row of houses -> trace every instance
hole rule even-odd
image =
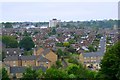
[[[99,70],[100,68],[100,63],[103,57],[106,50],[106,36],[105,36],[101,37],[99,44],[100,48],[97,52],[95,52],[81,53],[79,56],[79,60],[84,66],[89,68],[93,70]]]
[[[11,78],[15,76],[18,78],[21,78],[22,77],[22,73],[24,72],[27,67],[31,67],[35,69],[39,69],[39,68],[43,70],[44,71],[48,68],[50,68],[53,64],[54,66],[57,60],[57,56],[52,50],[48,49],[45,49],[41,48],[36,51],[34,51],[34,54],[29,56],[20,55],[16,55],[8,56],[3,59],[3,68],[4,66],[7,70],[8,72],[8,76],[9,74]],[[13,74],[14,72],[14,76]]]

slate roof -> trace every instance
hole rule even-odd
[[[86,57],[103,57],[101,56],[105,55],[100,52],[92,52],[88,53],[83,53],[83,56]]]
[[[30,55],[32,56],[21,56],[21,60],[35,60],[36,58],[36,56],[34,55]]]
[[[5,52],[5,55],[9,56],[10,54],[10,56],[15,55],[16,55],[16,56],[20,54],[21,52],[19,48],[3,48],[3,52]],[[8,52],[10,53],[7,53]]]
[[[39,56],[38,60],[36,61],[43,62],[49,62],[51,61],[47,59],[43,56]]]
[[[22,67],[24,66],[19,67],[15,66],[16,67],[10,67],[10,73],[24,73],[27,67]],[[33,66],[35,67],[32,67],[34,70],[43,69],[41,70],[45,72],[47,68],[43,66]]]
[[[20,59],[23,60],[35,60],[36,58],[36,56],[34,55],[30,55],[32,56],[9,56],[5,58],[4,57],[4,61],[16,61]]]
[[[43,55],[47,55],[50,51],[50,49],[45,49],[42,53]]]
[[[5,58],[4,57],[4,61],[17,61],[18,60],[18,56],[9,56]]]

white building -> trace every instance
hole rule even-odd
[[[61,20],[53,19],[49,21],[49,27],[60,27],[61,26],[60,23],[61,25]]]

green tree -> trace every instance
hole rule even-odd
[[[4,68],[2,68],[2,80],[10,80],[8,74],[7,75],[7,70]]]
[[[75,65],[72,65],[68,66],[67,71],[69,75],[72,74],[77,75],[78,73],[79,66],[78,66],[74,64]]]
[[[69,78],[75,78],[77,77],[73,74],[71,74],[70,73]]]
[[[79,63],[77,59],[73,57],[69,57],[71,58],[67,61],[70,63],[77,64],[78,66]]]
[[[89,45],[88,48],[90,52],[95,52],[96,51],[93,45]]]
[[[12,24],[13,23],[8,22],[4,23],[5,28],[13,28]]]
[[[30,36],[30,33],[29,33],[25,30],[24,34],[22,35],[26,36]]]
[[[56,79],[54,80],[58,79],[63,78],[68,78],[68,74],[63,70],[53,68],[49,68],[46,72],[44,76],[45,78],[49,78],[53,80]]]
[[[20,41],[19,46],[21,48],[23,48],[28,51],[32,49],[32,47],[33,49],[35,45],[31,37],[25,36],[27,37],[25,37]]]
[[[36,71],[36,75],[38,75],[37,78],[39,78],[39,79],[44,77],[43,74],[44,74],[42,70],[43,69],[40,69]]]
[[[28,50],[30,51],[24,51],[24,55],[28,55],[28,56],[33,54],[33,50]]]
[[[93,79],[95,78],[96,72],[88,70],[89,69],[84,68],[81,64],[77,65],[75,64],[71,64],[73,65],[69,65],[67,68],[67,71],[69,75],[75,75],[72,77],[80,78],[84,78],[84,79],[88,78]]]
[[[66,47],[69,47],[70,45],[70,43],[69,42],[65,42],[62,44]]]
[[[67,51],[72,53],[76,53],[76,51],[71,45],[67,50]]]
[[[35,70],[34,70],[30,67],[28,68],[26,68],[25,72],[23,74],[22,80],[32,80],[30,79],[35,80],[38,78],[38,75]]]
[[[57,60],[56,63],[56,67],[58,68],[62,67],[62,64],[60,60]]]
[[[2,41],[6,46],[8,48],[17,48],[18,47],[18,43],[15,37],[13,36],[2,36]]]
[[[62,58],[60,57],[63,56],[63,53],[61,49],[58,49],[57,52],[58,58]]]
[[[63,47],[63,43],[56,43],[56,46],[61,47]]]
[[[75,43],[75,39],[70,39],[69,42],[70,44],[74,44]]]
[[[104,74],[105,78],[108,80],[120,80],[120,41],[117,43],[109,49],[107,50],[101,62],[101,73]]]

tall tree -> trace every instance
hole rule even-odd
[[[104,74],[105,78],[108,80],[120,80],[120,41],[117,43],[109,49],[107,50],[105,54],[101,63],[101,73]]]
[[[61,49],[58,49],[57,52],[58,58],[62,58],[60,57],[63,56],[63,53]]]
[[[32,47],[33,49],[35,45],[31,37],[25,36],[27,37],[25,37],[20,41],[19,46],[21,48],[25,48],[23,49],[28,51],[32,49]]]
[[[10,36],[2,36],[2,42],[7,46],[5,47],[12,48],[17,48],[18,47],[18,43],[16,39],[14,38],[16,37]]]
[[[2,68],[2,80],[10,80],[8,74],[7,75],[7,70],[4,68]]]
[[[13,23],[8,22],[4,23],[5,28],[13,28],[12,24]]]

